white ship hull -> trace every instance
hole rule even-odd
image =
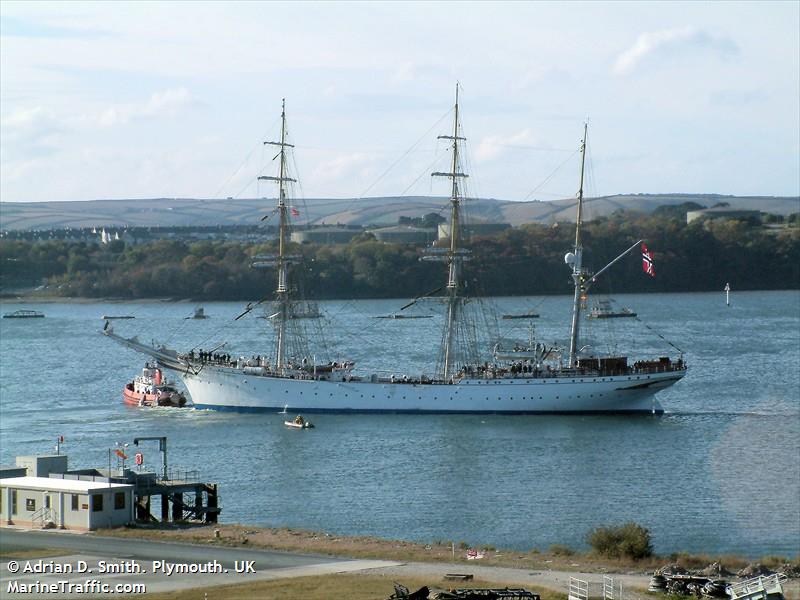
[[[663,409],[654,396],[656,392],[670,386],[683,377],[684,370],[651,373],[596,377],[591,376],[532,378],[466,378],[452,384],[432,383],[373,382],[368,380],[334,381],[310,379],[295,379],[247,374],[239,370],[208,365],[197,374],[185,373],[181,374],[196,408],[241,411],[280,411],[287,407],[293,412],[316,413],[493,413],[516,414],[555,413],[663,413]]]

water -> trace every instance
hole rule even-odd
[[[593,527],[635,521],[651,529],[656,551],[797,555],[800,546],[800,292],[734,293],[730,309],[725,307],[723,294],[628,295],[616,299],[635,310],[652,331],[632,319],[587,323],[589,337],[603,333],[632,354],[671,351],[654,331],[683,349],[690,368],[684,380],[658,395],[668,414],[662,417],[568,416],[524,416],[318,415],[314,431],[295,431],[282,426],[285,415],[165,409],[143,410],[121,404],[121,387],[143,367],[144,358],[99,335],[102,314],[135,314],[135,320],[113,322],[117,332],[186,349],[195,345],[208,349],[227,339],[230,354],[266,352],[267,321],[249,318],[231,321],[243,307],[236,303],[206,304],[206,321],[184,320],[194,309],[187,303],[4,304],[2,312],[28,307],[46,312],[46,319],[0,321],[0,464],[13,464],[16,455],[51,452],[59,434],[74,468],[106,465],[110,446],[140,436],[168,435],[170,465],[200,470],[205,480],[221,483],[224,522],[303,528],[422,541],[449,540],[521,549],[546,548],[555,543],[584,549],[586,535]],[[438,318],[395,321],[371,317],[397,311],[404,301],[321,302],[330,327],[327,338],[361,365],[398,372],[424,370],[440,339]],[[571,298],[501,299],[499,313],[538,311],[537,334],[547,343],[565,337]],[[500,321],[507,337],[528,338],[524,322]],[[142,446],[146,463],[157,469],[161,461],[154,441]],[[416,308],[417,314],[432,314],[437,306],[428,303]]]

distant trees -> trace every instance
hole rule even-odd
[[[275,285],[272,272],[250,268],[254,255],[276,253],[275,241],[253,244],[234,242],[160,240],[132,247],[118,240],[106,245],[56,239],[40,242],[0,239],[0,290],[46,285],[46,293],[65,296],[137,298],[150,297],[177,297],[204,300],[248,300],[268,296]],[[584,230],[585,265],[596,272],[639,239],[645,239],[654,255],[656,278],[643,276],[638,251],[618,263],[595,285],[598,291],[625,292],[719,290],[726,281],[735,282],[737,290],[800,288],[800,230],[797,226],[768,231],[744,221],[722,220],[695,221],[687,225],[681,211],[658,211],[650,216],[622,211],[587,223]],[[292,269],[291,281],[310,298],[411,297],[429,292],[442,284],[445,266],[441,263],[422,261],[419,247],[381,243],[365,233],[345,245],[290,244],[290,252],[303,257]],[[529,224],[490,236],[473,238],[469,243],[474,259],[464,264],[463,277],[469,294],[521,295],[570,293],[571,283],[563,258],[574,242],[574,225],[564,222],[559,226]],[[435,212],[420,218],[432,222],[441,218]],[[787,220],[797,223],[797,214]]]

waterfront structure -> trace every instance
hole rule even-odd
[[[83,531],[127,525],[134,521],[134,486],[129,484],[50,477],[23,476],[0,479],[0,526],[54,527]]]
[[[221,510],[217,483],[201,482],[197,472],[167,467],[167,439],[163,437],[142,437],[132,440],[137,447],[140,441],[157,440],[162,457],[162,473],[145,470],[143,466],[143,453],[137,452],[135,456],[136,470],[123,467],[110,469],[111,450],[109,450],[109,469],[68,469],[68,456],[63,454],[16,457],[16,466],[0,467],[0,524],[87,530],[124,525],[135,521],[147,523],[168,522],[193,522],[216,523]],[[153,513],[151,502],[154,497],[160,499],[160,518]]]

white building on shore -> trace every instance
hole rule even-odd
[[[19,526],[37,528],[57,528],[84,531],[125,525],[134,522],[134,486],[129,484],[48,477],[24,476],[0,479],[0,526]]]

